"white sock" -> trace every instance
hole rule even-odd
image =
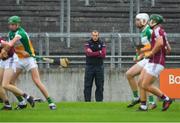
[[[149,104],[153,105],[157,103],[154,102],[149,102]]]
[[[167,95],[165,99],[167,102],[169,99],[169,97]]]
[[[55,104],[54,103],[50,103],[49,106],[55,106]]]
[[[31,96],[27,95],[26,99],[29,99],[30,97]]]

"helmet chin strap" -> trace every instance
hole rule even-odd
[[[146,26],[147,22],[141,21],[141,25],[143,25],[139,28],[142,29]]]
[[[142,18],[140,21],[142,26],[143,25],[144,27],[144,22]]]
[[[146,23],[144,26],[143,24],[140,28],[140,30],[142,30],[146,27]]]
[[[144,27],[147,23],[148,22],[142,22],[142,24]]]
[[[150,27],[153,28],[157,25],[159,24],[157,23],[152,23],[154,24]]]

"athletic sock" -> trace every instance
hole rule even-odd
[[[17,100],[20,102],[22,102],[24,100],[22,96],[16,96]]]
[[[169,100],[169,96],[168,98],[167,96],[163,94],[160,98],[165,101],[168,101]]]
[[[146,105],[146,101],[141,101],[141,105]]]
[[[133,94],[134,100],[138,100],[139,99],[138,92],[139,91],[133,91]]]
[[[24,92],[23,96],[25,99],[29,99],[30,96],[25,93]]]
[[[49,104],[53,103],[52,99],[49,97],[47,99],[48,104]]]
[[[148,100],[150,104],[155,104],[155,101],[153,96],[152,95],[148,97]]]
[[[9,101],[7,100],[5,101],[4,102],[5,105],[10,105]]]
[[[16,96],[17,100],[19,101],[19,105],[26,105],[27,104],[25,100],[24,100],[22,96]]]

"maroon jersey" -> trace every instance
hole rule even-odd
[[[153,30],[152,36],[151,39],[151,48],[153,49],[155,45],[157,37],[162,36],[163,40],[163,45],[159,51],[151,57],[149,62],[163,65],[164,67],[165,63],[166,49],[165,50],[167,38],[166,35],[166,33],[162,27],[160,26],[154,29]]]
[[[14,47],[13,47],[9,50],[8,55],[10,57],[12,57],[15,51]],[[0,37],[0,45],[1,43],[1,41],[4,40],[4,39]],[[0,52],[3,47],[1,45],[0,49]]]

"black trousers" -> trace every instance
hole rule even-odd
[[[104,65],[86,65],[85,71],[84,84],[84,97],[86,102],[90,102],[91,100],[91,95],[92,91],[93,81],[95,79],[96,90],[95,93],[95,98],[97,102],[103,101],[103,97],[104,85]]]

